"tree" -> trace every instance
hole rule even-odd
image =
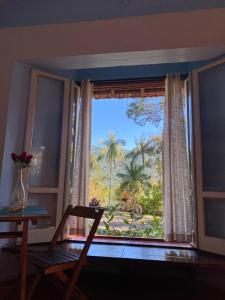
[[[134,195],[144,189],[150,188],[150,175],[148,175],[144,172],[144,168],[146,168],[142,165],[138,165],[132,160],[128,166],[128,164],[124,164],[124,173],[118,173],[117,175],[121,180],[122,181],[120,185],[121,190],[127,190]]]
[[[105,175],[100,173],[101,172],[97,172],[96,174],[90,176],[89,183],[89,200],[94,199],[92,198],[97,198],[101,205],[105,205],[108,193],[108,187],[105,183]]]
[[[154,170],[158,183],[161,187],[162,183],[162,152],[163,148],[162,141],[162,136],[153,136],[151,139],[150,144],[153,149],[152,161],[152,166]]]
[[[127,112],[127,116],[131,119],[137,124],[143,126],[147,123],[153,124],[154,126],[158,127],[162,121],[163,120],[164,112],[164,97],[151,97],[147,98],[141,98],[129,104]]]
[[[98,159],[95,153],[91,151],[90,156],[90,161],[89,159],[90,165],[89,163],[90,167],[90,171],[94,171],[94,170],[98,169],[99,165],[98,164]]]
[[[98,160],[98,155],[94,152],[93,148],[90,155],[90,168],[89,187],[89,199],[96,198],[100,201],[101,205],[105,205],[105,199],[107,199],[108,191],[108,187],[105,183],[106,177],[106,175],[99,161]]]
[[[151,141],[146,139],[143,137],[138,140],[136,140],[136,147],[132,150],[126,155],[126,158],[130,158],[135,161],[140,157],[141,157],[143,167],[149,164],[149,158],[147,161],[147,157],[152,156],[154,152],[154,148],[151,144]]]
[[[105,157],[109,165],[109,204],[110,206],[111,199],[112,179],[112,171],[113,167],[115,167],[117,161],[122,159],[123,155],[123,151],[122,146],[125,146],[126,142],[122,139],[116,139],[116,137],[114,133],[109,133],[108,136],[108,138],[102,142],[103,148],[102,148],[98,158],[99,160]]]

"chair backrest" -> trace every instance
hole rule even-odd
[[[74,265],[74,270],[72,275],[68,283],[65,293],[64,299],[68,300],[71,296],[72,292],[77,280],[81,270],[83,266],[86,262],[86,257],[99,224],[104,211],[105,210],[101,208],[76,206],[69,205],[66,210],[60,223],[52,239],[49,249],[53,249],[57,242],[59,237],[62,232],[66,222],[69,216],[73,216],[85,218],[94,220],[88,235],[86,241],[75,266]]]
[[[63,229],[67,220],[69,216],[73,216],[80,217],[88,219],[93,219],[94,221],[91,227],[82,251],[80,256],[82,256],[82,257],[86,255],[90,247],[92,241],[96,232],[101,219],[103,214],[104,210],[103,208],[95,207],[91,207],[77,206],[73,207],[72,205],[69,205],[66,210],[58,227],[54,235],[50,244],[50,249],[53,249],[63,231]]]

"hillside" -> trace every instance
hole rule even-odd
[[[112,185],[116,185],[120,183],[120,179],[117,176],[118,173],[124,173],[125,168],[124,167],[124,163],[129,164],[131,160],[132,159],[124,159],[120,161],[117,161],[115,166],[113,166],[112,175]],[[108,178],[109,170],[109,165],[106,158],[104,158],[98,162],[100,169],[102,172],[106,177],[105,183],[108,184],[109,180]],[[97,158],[99,154],[101,149],[101,148],[95,145],[92,145],[91,150],[91,151]],[[154,168],[155,167],[151,168],[146,168],[145,173],[150,176],[155,177],[156,175]],[[138,158],[136,162],[137,164],[141,165],[142,163],[141,158]],[[129,151],[125,149],[124,150],[124,158],[129,152]],[[91,175],[95,176],[95,170],[91,170]]]

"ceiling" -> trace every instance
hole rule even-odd
[[[74,0],[4,0],[0,0],[0,26],[5,27],[24,26],[41,25],[63,23],[86,21],[95,20],[137,16],[175,12],[197,10],[204,9],[221,8],[225,7],[225,0],[144,0]]]
[[[35,66],[54,69],[79,69],[102,68],[106,67],[127,66],[158,64],[172,63],[189,62],[197,61],[210,60],[220,56],[224,55],[225,51],[225,45],[223,46],[213,47],[177,49],[159,50],[145,51],[129,52],[119,53],[103,54],[85,55],[69,57],[54,58],[42,59],[36,59],[28,60],[24,61],[24,62]]]

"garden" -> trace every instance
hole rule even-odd
[[[97,232],[100,235],[147,238],[163,238],[163,211],[162,188],[162,110],[163,97],[156,98],[136,99],[128,99],[126,111],[124,118],[134,123],[138,131],[139,137],[133,137],[133,146],[128,146],[130,136],[128,133],[126,138],[117,137],[112,124],[109,124],[111,131],[106,134],[103,139],[100,136],[98,144],[92,144],[91,150],[90,163],[89,196],[90,202],[101,206],[105,208],[105,212]],[[117,100],[117,107],[123,100]]]

